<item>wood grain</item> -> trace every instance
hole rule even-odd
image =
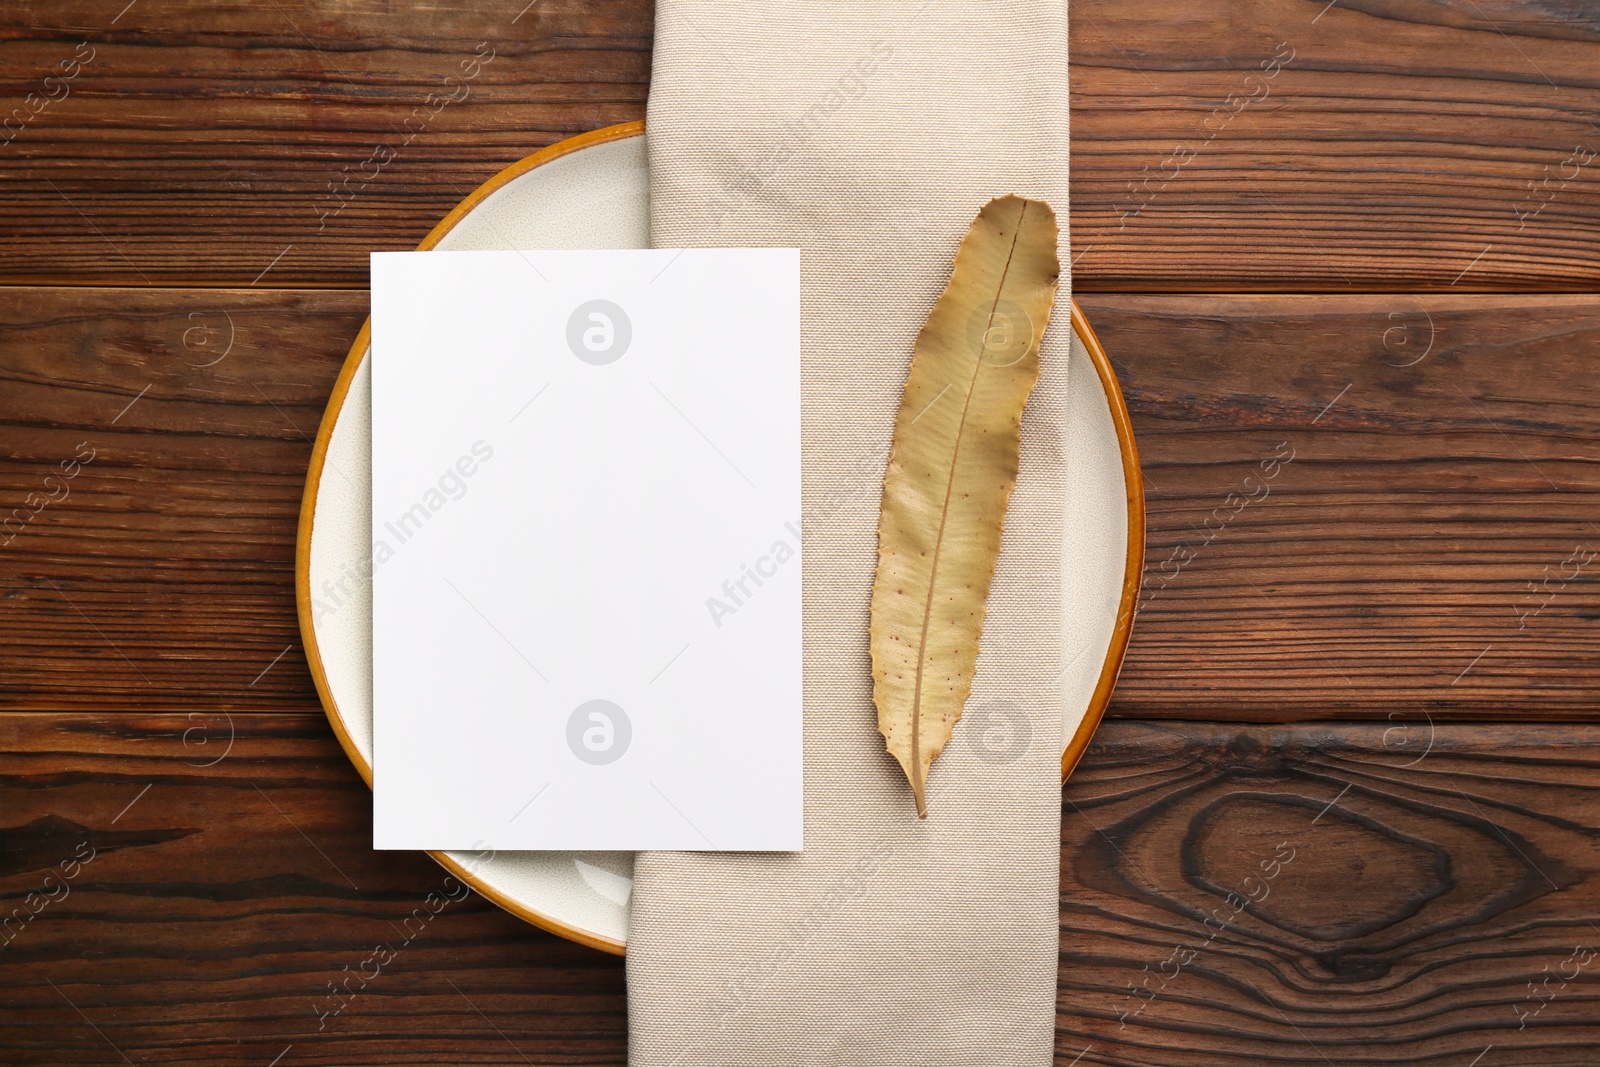
[[[1600,1040],[1600,892],[1600,771],[1593,727],[1456,725],[1432,729],[1419,716],[1388,723],[1245,728],[1214,725],[1116,723],[1102,729],[1085,762],[1064,790],[1058,1062],[1206,1067],[1258,1064],[1586,1065]]]
[[[38,914],[0,930],[0,1057],[8,1064],[172,1063],[230,1067],[305,1064],[619,1064],[625,1061],[622,960],[557,938],[521,922],[468,890],[422,854],[371,850],[370,793],[345,759],[320,714],[239,716],[218,712],[159,716],[0,716],[0,905],[5,916]],[[90,850],[91,861],[63,869],[62,863]]]
[[[23,111],[0,135],[0,282],[243,287],[264,274],[270,285],[364,287],[369,250],[410,248],[467,191],[505,165],[566,135],[644,116],[653,6],[646,0],[501,0],[482,6],[401,5],[371,0],[329,6],[301,0],[222,6],[190,0],[124,7],[120,0],[33,0],[0,10],[0,96]],[[1238,0],[1210,5],[1079,0],[1072,7],[1074,284],[1079,292],[1102,289],[1592,289],[1600,279],[1600,102],[1600,19],[1580,5],[1517,0],[1451,5],[1422,0]],[[64,83],[60,66],[83,46],[94,54]],[[480,47],[493,49],[493,61],[471,65]],[[885,22],[886,37],[916,33]]]
[[[1080,0],[1072,6],[1074,288],[1228,290],[1293,288],[1343,292],[1425,288],[1595,289],[1600,160],[1600,20],[1592,8],[1525,0],[1446,4],[1423,0],[1238,0],[1210,5]]]
[[[1108,723],[1064,793],[1058,1064],[1171,1065],[1414,1063],[1459,1067],[1493,1044],[1482,1065],[1592,1063],[1600,957],[1543,986],[1580,945],[1600,949],[1600,776],[1592,727],[1428,725],[1422,721],[1245,728],[1183,723]],[[221,713],[0,715],[0,913],[38,912],[0,931],[0,1045],[10,1063],[187,1063],[260,1067],[288,1048],[282,1063],[623,1064],[623,961],[554,939],[461,892],[421,855],[371,851],[369,797],[317,714],[231,716]],[[360,970],[380,943],[395,953],[335,1015],[328,984]],[[1151,1000],[1129,993],[1150,975],[1173,975]],[[1183,968],[1168,962],[1179,945],[1196,951]],[[62,870],[88,843],[93,859]]]
[[[1600,408],[1585,352],[1600,344],[1600,298],[1582,296],[1503,299],[1433,295],[1425,297],[1094,297],[1081,301],[1118,370],[1133,417],[1146,479],[1148,542],[1141,607],[1113,706],[1116,715],[1269,718],[1387,714],[1398,707],[1449,715],[1472,712],[1519,717],[1594,717],[1600,698]]]
[[[126,0],[41,0],[0,10],[0,95],[21,104],[85,40],[94,55],[49,105],[0,148],[0,228],[11,237],[0,252],[0,283],[225,286],[366,286],[369,251],[410,248],[481,181],[531,152],[575,133],[642,117],[648,81],[653,5],[643,0],[502,0],[462,6],[359,0],[332,5],[298,0],[220,6],[206,0],[137,4],[114,20]]]
[[[365,293],[0,288],[0,331],[6,336],[0,418],[8,442],[0,473],[0,580],[6,607],[0,618],[0,699],[6,707],[76,706],[113,692],[121,707],[305,707],[316,702],[296,628],[293,572],[295,524],[313,439],[333,381],[367,309]]]
[[[1554,297],[1098,296],[1082,300],[1116,364],[1134,419],[1147,479],[1149,550],[1142,606],[1112,712],[1120,716],[1261,719],[1388,715],[1399,707],[1443,716],[1591,717],[1600,709],[1600,418],[1585,353],[1600,344],[1600,298]],[[11,445],[0,465],[0,707],[294,710],[316,705],[294,622],[292,542],[312,436],[329,388],[366,307],[361,293],[0,289],[0,325],[9,343],[0,418]],[[86,441],[96,457],[65,485],[69,495],[18,527],[29,496],[59,493],[59,466]]]

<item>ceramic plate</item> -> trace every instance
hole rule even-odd
[[[1144,549],[1143,494],[1134,442],[1116,376],[1075,303],[1072,308],[1066,567],[1079,579],[1065,611],[1066,649],[1063,775],[1070,771],[1086,746],[1108,702],[1131,626]],[[297,547],[296,589],[304,646],[325,710],[346,752],[365,779],[371,783],[370,411],[369,330],[364,327],[351,350],[320,427],[305,491]],[[510,167],[478,189],[442,221],[419,247],[438,250],[636,248],[647,244],[647,164],[642,123],[629,123],[562,141]],[[569,939],[621,954],[626,940],[633,853],[502,852],[481,861],[469,854],[438,852],[433,857],[485,896],[520,917]]]

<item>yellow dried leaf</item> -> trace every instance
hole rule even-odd
[[[985,204],[960,245],[949,280],[917,338],[897,418],[884,483],[879,532],[879,562],[872,594],[870,640],[879,730],[910,781],[919,816],[925,817],[928,768],[949,740],[971,689],[988,594],[1000,548],[1005,513],[1018,472],[1021,415],[1039,374],[1039,345],[1052,308],[1060,271],[1056,214],[1047,203],[1008,195]]]

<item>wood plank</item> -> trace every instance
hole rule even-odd
[[[1081,0],[1073,5],[1073,233],[1077,289],[1298,289],[1340,292],[1448,287],[1593,290],[1597,279],[1600,141],[1600,21],[1593,10],[1518,0],[1452,5],[1423,0],[1241,0],[1209,5]]]
[[[1408,1063],[1444,1067],[1591,1064],[1600,1038],[1600,848],[1600,775],[1594,727],[1455,725],[1431,730],[1419,719],[1410,722],[1269,727],[1116,723],[1102,729],[1084,765],[1064,790],[1058,1063],[1079,1063],[1228,1067],[1239,1064]]]
[[[12,236],[0,253],[0,282],[133,285],[244,286],[266,272],[266,284],[366,287],[368,251],[410,248],[476,185],[512,162],[569,135],[644,116],[654,6],[642,0],[500,0],[484,4],[415,5],[365,0],[330,5],[302,0],[219,6],[202,0],[137,4],[114,19],[123,4],[96,0],[51,0],[51,4],[13,4],[0,11],[0,94],[22,105],[28,92],[58,95],[0,149],[0,229]],[[81,47],[87,61],[56,71]],[[51,73],[76,75],[61,85],[42,83]]]
[[[0,282],[243,287],[264,273],[278,285],[365,286],[369,250],[411,247],[463,194],[505,165],[568,134],[644,116],[654,6],[645,0],[403,6],[372,0],[329,6],[298,0],[225,7],[189,0],[124,7],[114,0],[57,0],[9,5],[0,15],[0,93],[18,113],[0,134]],[[1081,0],[1072,6],[1073,215],[1077,290],[1134,289],[1592,289],[1600,275],[1600,97],[1600,23],[1591,12],[1535,0],[1489,0],[1460,7],[1423,0],[1233,0],[1200,8],[1171,0],[1141,5]],[[885,22],[885,40],[916,32]]]
[[[313,440],[333,381],[366,312],[366,294],[347,292],[0,289],[0,332],[7,338],[0,370],[0,422],[7,444],[0,471],[0,582],[8,607],[0,617],[0,701],[7,707],[119,705],[176,708],[240,706],[303,709],[317,700],[297,635],[292,556],[299,506]]]
[[[1113,707],[1121,715],[1270,719],[1387,714],[1398,708],[1438,714],[1594,717],[1600,706],[1600,419],[1586,354],[1600,343],[1600,297],[1536,297],[1502,300],[1438,295],[1424,297],[1092,297],[1081,301],[1116,365],[1134,420],[1147,485],[1148,550],[1141,608]]]
[[[1247,728],[1174,722],[1107,724],[1064,793],[1058,1064],[1177,1065],[1410,1063],[1462,1067],[1492,1044],[1481,1064],[1588,1065],[1600,1033],[1599,958],[1574,956],[1574,946],[1600,949],[1599,775],[1593,726],[1427,725],[1419,721]],[[404,942],[413,910],[461,893],[423,856],[371,851],[369,797],[317,715],[0,714],[0,905],[39,911],[0,947],[0,1045],[9,1064],[157,1062],[232,1065],[315,1063],[623,1064],[626,1002],[621,961],[528,928],[474,896],[448,901]],[[336,1016],[329,991],[381,944],[400,947]]]
[[[1600,298],[1439,296],[1418,297],[1096,296],[1082,300],[1122,376],[1148,478],[1149,544],[1145,597],[1113,707],[1117,715],[1271,720],[1386,715],[1401,707],[1443,716],[1591,718],[1600,712],[1600,528],[1600,416],[1584,355],[1600,342]],[[0,466],[0,516],[13,516],[0,542],[0,708],[302,710],[317,701],[298,643],[291,561],[305,467],[325,397],[366,307],[358,293],[0,289],[0,327],[6,333],[0,418],[9,446]],[[86,441],[95,458],[64,484],[59,469]],[[30,494],[55,495],[69,493],[19,528]]]
[[[303,1064],[527,1064],[621,1064],[626,1056],[622,961],[530,927],[468,890],[421,853],[372,851],[369,794],[318,715],[229,716],[220,712],[159,716],[0,716],[0,842],[0,905],[15,922],[0,935],[0,1058],[9,1064],[171,1063],[232,1067]]]

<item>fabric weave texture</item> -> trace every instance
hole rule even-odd
[[[802,251],[802,406],[805,851],[796,854],[642,853],[637,860],[628,945],[630,1063],[637,1067],[1046,1067],[1053,1057],[1057,965],[1063,595],[1062,553],[1069,339],[1067,3],[1051,0],[1009,3],[659,0],[648,122],[652,243],[658,247],[799,247]],[[1042,374],[1024,417],[1021,474],[1010,505],[968,713],[929,776],[929,819],[916,819],[909,785],[877,732],[867,637],[882,475],[913,340],[948,277],[958,242],[985,201],[1010,192],[1050,202],[1061,224],[1062,285],[1042,351]]]

